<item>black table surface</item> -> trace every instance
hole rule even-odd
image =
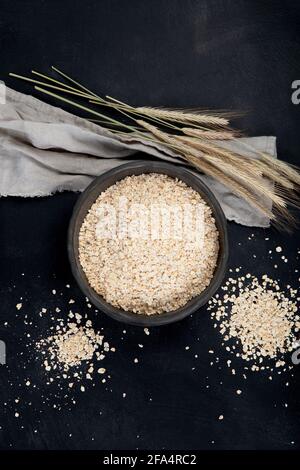
[[[0,366],[0,447],[4,449],[300,449],[299,371],[297,367],[282,375],[274,374],[271,381],[265,373],[249,373],[246,380],[242,375],[242,364],[237,361],[235,377],[225,363],[229,357],[205,307],[180,323],[153,329],[147,337],[142,328],[123,325],[89,309],[71,274],[66,251],[66,235],[69,220],[78,195],[66,192],[49,197],[26,199],[9,197],[0,199],[0,337],[7,345],[7,366]],[[0,78],[10,86],[26,93],[33,92],[29,85],[7,77],[10,71],[26,75],[32,68],[46,73],[51,65],[56,65],[100,93],[112,95],[136,105],[218,108],[248,112],[235,123],[250,135],[277,135],[278,156],[295,164],[299,162],[300,139],[299,126],[300,107],[291,102],[291,83],[300,77],[300,5],[299,1],[154,0],[125,2],[121,0],[80,1],[0,0]],[[77,310],[89,315],[97,328],[103,327],[107,340],[117,349],[104,363],[111,378],[76,394],[76,405],[67,403],[59,409],[54,407],[57,401],[54,388],[46,385],[45,373],[26,346],[28,330],[34,339],[49,330],[47,315],[42,318],[37,314],[43,306],[51,308],[59,302],[63,316],[68,313],[70,297],[74,299]],[[279,278],[282,285],[299,285],[298,262],[299,232],[289,235],[270,229],[253,229],[229,223],[230,251],[229,268],[242,267],[242,272]],[[282,246],[287,263],[273,249]],[[16,311],[17,302],[23,302],[22,310]],[[23,324],[26,313],[30,326]]]

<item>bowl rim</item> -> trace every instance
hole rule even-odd
[[[205,304],[219,288],[226,273],[228,257],[228,243],[227,222],[223,211],[215,196],[205,183],[193,173],[184,167],[169,163],[158,161],[137,160],[133,162],[123,164],[104,173],[94,179],[79,197],[74,206],[68,229],[68,238],[67,243],[69,259],[72,273],[84,295],[102,312],[114,319],[127,324],[146,327],[159,326],[179,321],[193,313]],[[144,173],[162,173],[181,180],[198,192],[210,207],[213,213],[219,234],[219,254],[216,268],[210,283],[203,292],[193,298],[182,307],[174,311],[150,315],[128,312],[117,308],[110,304],[90,286],[79,260],[78,251],[79,231],[87,212],[101,192],[105,191],[110,186],[129,175],[138,175]],[[107,184],[110,179],[115,181]]]

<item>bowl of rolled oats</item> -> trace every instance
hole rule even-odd
[[[192,172],[178,165],[156,161],[138,161],[122,165],[96,178],[80,196],[75,206],[69,227],[68,240],[68,251],[73,274],[84,294],[99,309],[115,319],[126,323],[144,326],[162,325],[180,320],[196,311],[209,300],[220,286],[225,274],[228,255],[227,225],[223,211],[210,189]]]

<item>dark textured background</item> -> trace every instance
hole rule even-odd
[[[33,339],[50,326],[36,314],[41,307],[55,305],[51,289],[65,293],[59,298],[64,313],[68,310],[67,299],[74,297],[78,311],[86,312],[85,302],[71,277],[66,252],[66,229],[77,195],[65,193],[47,198],[31,199],[6,198],[0,200],[0,337],[7,342],[7,367],[0,367],[1,448],[38,449],[287,449],[300,448],[299,371],[269,380],[268,375],[248,374],[247,381],[238,375],[233,377],[226,365],[228,354],[221,348],[219,335],[213,326],[205,307],[192,317],[177,324],[152,330],[148,338],[140,328],[125,327],[105,317],[89,313],[98,327],[104,326],[106,336],[117,351],[105,362],[111,378],[106,385],[101,384],[77,395],[77,405],[59,411],[51,406],[56,402],[45,383],[44,373],[25,345],[26,328],[21,318],[26,312],[32,322],[31,332]],[[294,163],[299,162],[300,139],[299,128],[300,106],[291,104],[291,82],[300,78],[300,5],[298,1],[152,0],[145,1],[99,0],[44,0],[6,1],[0,0],[0,77],[10,86],[27,93],[32,91],[28,84],[8,78],[8,71],[25,74],[32,68],[46,73],[53,63],[101,94],[107,93],[134,104],[213,107],[248,111],[237,123],[251,135],[277,135],[279,157]],[[268,273],[280,277],[283,284],[300,284],[294,270],[298,265],[299,232],[292,237],[269,230],[249,229],[229,223],[230,247],[230,266],[243,265],[245,272],[256,274]],[[267,251],[280,244],[290,261],[284,264],[276,254],[272,261]],[[213,349],[220,358],[220,366],[211,367],[209,349]],[[14,307],[23,295],[23,308],[17,318]],[[38,388],[23,387],[27,377]],[[65,286],[68,282],[72,285],[68,297]],[[273,267],[275,257],[279,266],[275,273]],[[17,396],[22,397],[18,406],[13,402]],[[240,397],[235,392],[239,387],[243,392]],[[133,364],[134,357],[139,357],[139,364]],[[224,421],[218,421],[219,414],[224,414]],[[48,395],[50,405],[42,403]],[[15,408],[21,416],[14,418]],[[137,344],[144,343],[143,351]]]

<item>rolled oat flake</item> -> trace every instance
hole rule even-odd
[[[127,177],[102,192],[90,209],[81,227],[79,237],[79,255],[81,264],[91,287],[109,303],[118,308],[140,314],[148,315],[172,311],[184,306],[191,298],[200,294],[210,283],[216,266],[219,249],[218,233],[211,209],[197,192],[183,182],[162,174],[153,173]],[[144,208],[143,214],[150,214],[144,226],[144,236],[131,237],[127,230],[125,237],[119,224],[117,233],[110,237],[99,237],[99,210],[104,207],[114,208],[117,221],[122,216],[122,229],[136,227],[142,216],[131,209],[138,205]],[[178,212],[168,218],[170,231],[166,231],[167,216],[160,212],[158,217],[150,218],[156,208],[192,208],[189,228],[197,226],[197,214],[202,216],[198,233],[202,234],[201,243],[189,243],[188,235],[191,230],[183,230],[179,222]],[[125,216],[120,209],[120,201],[123,197],[130,207]],[[156,222],[155,231],[152,229]]]

